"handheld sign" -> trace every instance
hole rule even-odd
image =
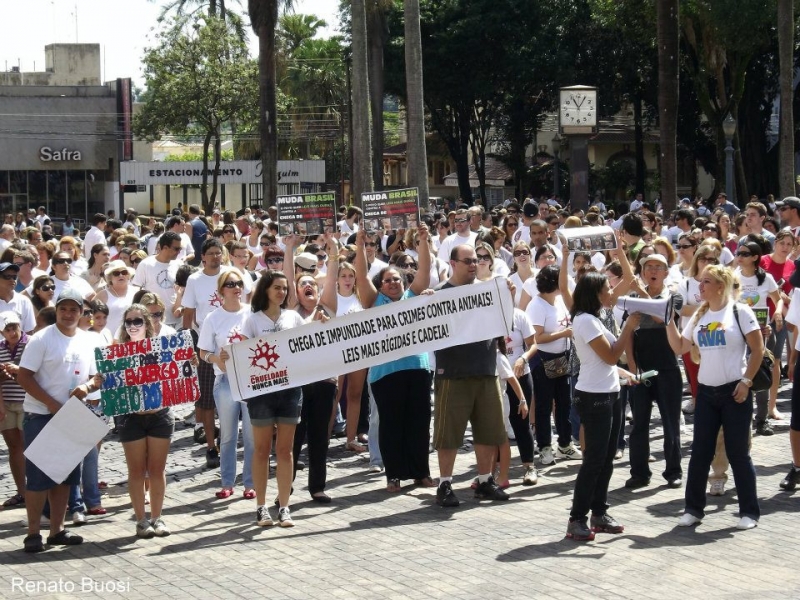
[[[149,338],[144,340],[119,343],[96,349],[95,354],[98,372],[104,377],[101,393],[103,412],[106,416],[114,416],[197,401],[200,395],[196,368],[192,363],[195,353],[190,331],[182,331],[175,335]]]
[[[762,328],[766,327],[769,322],[769,309],[765,307],[763,308],[752,308],[754,314],[760,327]]]
[[[577,251],[595,251],[612,250],[617,248],[617,242],[616,237],[612,228],[607,226],[598,226],[594,227],[580,227],[561,229],[557,232],[565,238],[568,250],[572,252]]]
[[[364,216],[364,227],[368,231],[408,229],[419,227],[419,200],[418,187],[378,192],[362,193],[361,197]]]
[[[296,234],[304,236],[309,235],[317,235],[335,232],[335,192],[323,192],[321,193],[301,194],[277,197],[276,204],[278,215],[279,232],[281,236]]]

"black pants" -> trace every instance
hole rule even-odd
[[[519,407],[519,399],[510,385],[506,386],[506,394],[509,400],[510,409],[509,412],[509,421],[514,433],[520,457],[521,463],[532,463],[534,459],[534,452],[533,437],[530,423],[529,416],[523,419],[518,411]],[[519,382],[530,410],[534,409],[531,400],[533,396],[532,377],[530,373],[519,378]]]
[[[571,426],[569,418],[571,403],[569,375],[552,379],[547,378],[544,368],[539,362],[534,368],[532,364],[533,385],[535,400],[535,429],[536,439],[540,450],[552,445],[552,431],[550,419],[554,402],[555,404],[555,421],[558,445],[563,448],[568,446],[571,441]]]
[[[657,402],[661,416],[664,434],[665,469],[662,476],[668,480],[682,478],[680,431],[681,404],[683,383],[679,370],[663,370],[657,376],[649,380],[650,385],[640,384],[633,387],[630,392],[630,400],[633,417],[633,423],[629,439],[630,472],[632,477],[650,479],[651,471],[649,466],[650,444],[650,421],[653,399]]]
[[[294,461],[294,478],[297,472],[297,462],[303,443],[307,439],[308,453],[308,488],[311,495],[324,491],[326,486],[327,464],[327,454],[329,443],[329,424],[336,396],[336,384],[330,381],[321,381],[302,386],[303,401],[301,411],[301,419],[295,430],[293,451]]]
[[[623,415],[618,393],[589,393],[575,390],[575,403],[584,428],[584,446],[583,459],[575,484],[572,508],[570,514],[571,519],[585,519],[590,511],[596,515],[604,515],[609,507],[607,502],[609,482],[613,473],[614,456],[616,451],[619,431],[622,424]]]
[[[387,479],[422,479],[430,476],[429,461],[430,428],[431,416],[431,373],[423,369],[413,369],[392,373],[370,384],[379,414],[379,445]]]

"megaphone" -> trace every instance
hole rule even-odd
[[[619,297],[615,306],[623,311],[627,311],[629,314],[636,313],[646,314],[661,320],[667,324],[672,315],[672,303],[670,297],[656,299],[633,297]]]

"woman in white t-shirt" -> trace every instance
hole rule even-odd
[[[620,533],[625,529],[607,513],[608,486],[613,472],[613,463],[623,417],[622,406],[619,397],[620,385],[616,365],[639,322],[638,314],[633,314],[626,320],[618,340],[600,320],[601,309],[611,307],[612,292],[607,276],[594,272],[587,272],[579,280],[574,291],[572,309],[572,336],[581,366],[575,388],[575,402],[584,430],[584,457],[576,480],[567,537],[580,541],[593,540],[595,532]],[[591,523],[587,522],[591,510]]]
[[[739,503],[740,517],[737,529],[751,529],[757,525],[760,513],[756,489],[756,475],[749,451],[753,400],[750,388],[764,356],[764,344],[761,329],[751,308],[733,301],[736,277],[730,269],[713,264],[702,271],[700,281],[701,305],[680,334],[672,321],[667,328],[670,344],[676,353],[699,352],[698,394],[694,414],[694,433],[685,494],[685,511],[678,526],[691,526],[699,523],[705,515],[706,489],[710,465],[714,457],[719,429],[723,427],[725,448],[734,476]],[[748,347],[751,355],[746,357]]]
[[[529,278],[533,277],[532,258],[531,250],[529,246],[526,242],[519,242],[514,245],[512,254],[514,262],[509,279],[515,286],[515,293],[514,302],[515,306],[519,307],[523,289],[523,285]]]
[[[247,404],[235,400],[232,395],[225,363],[229,356],[224,346],[245,340],[243,329],[251,313],[250,306],[241,302],[244,291],[243,275],[236,270],[222,272],[217,281],[217,293],[222,299],[222,304],[210,313],[201,326],[198,343],[198,353],[201,359],[213,365],[215,374],[214,397],[220,424],[220,469],[222,489],[215,493],[217,498],[224,499],[232,495],[237,472],[237,452],[239,433],[239,421],[241,416],[244,450],[244,461],[242,475],[244,489],[243,498],[252,499],[255,495],[252,472],[252,460],[254,445],[253,434]]]

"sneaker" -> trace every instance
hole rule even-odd
[[[771,425],[768,420],[756,423],[756,428],[755,433],[756,435],[765,436],[770,436],[774,435],[774,431]]]
[[[215,448],[208,448],[206,454],[206,460],[207,468],[212,469],[220,467],[219,451]]]
[[[678,527],[690,527],[701,523],[701,519],[687,512],[685,512],[681,517],[678,522]]]
[[[680,488],[682,485],[682,477],[678,476],[673,478],[667,479],[667,487],[672,488]]]
[[[538,475],[535,468],[531,466],[527,467],[525,473],[523,477],[523,485],[528,486],[535,485],[538,481]]]
[[[719,479],[711,482],[708,494],[712,496],[723,496],[725,493],[725,487],[726,483],[725,480]]]
[[[546,446],[541,450],[540,459],[542,465],[549,465],[555,463],[555,458],[552,447]]]
[[[71,518],[73,526],[80,526],[85,525],[87,521],[85,513],[80,511],[76,511],[71,514]]]
[[[262,527],[266,527],[274,525],[273,521],[266,506],[259,506],[257,509],[257,516],[256,514],[257,525]]]
[[[747,530],[755,528],[758,524],[758,521],[744,515],[737,524],[736,527],[739,530]]]
[[[64,546],[78,545],[82,544],[84,540],[80,535],[76,534],[71,531],[64,529],[58,533],[47,537],[47,544],[50,545],[66,545]]]
[[[583,456],[581,451],[574,446],[571,442],[568,446],[563,448],[559,446],[557,448],[556,457],[560,459],[575,460],[582,460]]]
[[[42,540],[42,536],[39,534],[33,534],[25,537],[23,542],[24,546],[24,552],[29,553],[36,553],[44,551],[44,546]]]
[[[615,460],[619,460],[623,458],[625,449],[623,448],[619,448],[621,449],[617,449],[617,450],[614,457]]]
[[[606,513],[607,514],[599,515],[592,514],[590,521],[591,528],[593,532],[617,534],[624,532],[624,527],[620,524],[612,517]]]
[[[695,405],[691,398],[686,400],[682,404],[682,412],[689,415],[694,414],[695,410]]]
[[[169,536],[171,532],[167,526],[161,518],[158,518],[151,521],[151,523],[155,536],[160,537],[164,537]]]
[[[453,491],[450,481],[446,481],[441,483],[437,489],[436,502],[439,506],[446,507],[457,507],[460,503]]]
[[[279,525],[282,527],[293,527],[294,525],[288,506],[283,508],[280,508],[278,513]]]
[[[147,539],[154,537],[155,533],[154,529],[150,521],[146,519],[141,519],[136,525],[136,536]]]
[[[385,468],[381,465],[375,464],[369,466],[368,472],[370,473],[374,473],[378,474],[383,473],[384,469]]]
[[[797,483],[800,482],[800,470],[792,466],[784,480],[779,484],[781,489],[788,491],[792,491],[797,487]]]
[[[625,486],[628,489],[638,489],[646,487],[650,484],[650,478],[635,477],[631,477],[626,481]]]
[[[475,498],[483,500],[487,500],[508,501],[509,496],[500,486],[496,484],[494,478],[490,476],[486,482],[480,483],[475,491]]]
[[[578,541],[591,541],[595,539],[595,533],[588,527],[586,518],[582,519],[574,520],[569,521],[566,537]]]

